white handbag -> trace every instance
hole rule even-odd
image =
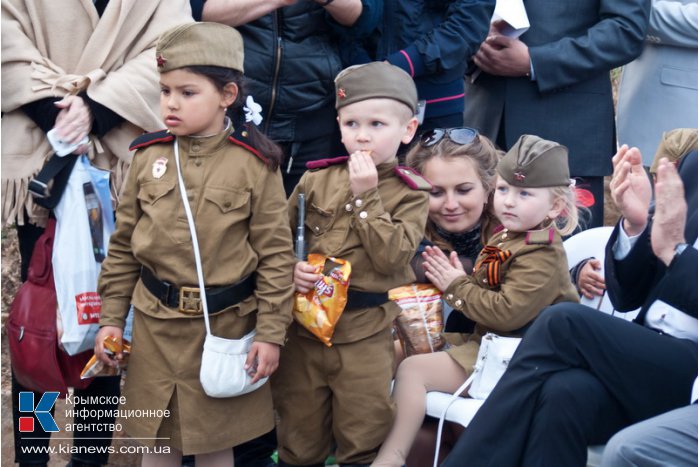
[[[174,150],[179,186],[192,238],[200,293],[206,330],[206,334],[201,361],[200,374],[200,382],[206,394],[211,397],[224,398],[242,395],[256,390],[267,382],[268,377],[262,378],[252,385],[252,378],[244,368],[245,360],[255,338],[255,329],[240,339],[228,339],[212,335],[210,326],[206,296],[200,254],[195,226],[188,200],[180,166],[178,143],[174,141]]]
[[[471,398],[482,400],[486,399],[505,372],[515,351],[523,338],[515,337],[506,337],[491,333],[487,333],[482,338],[474,370],[467,380],[453,393],[442,414],[439,421],[433,467],[437,467],[440,447],[442,430],[447,412],[452,403],[457,400],[465,389],[469,386],[468,393]]]

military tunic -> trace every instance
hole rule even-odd
[[[388,433],[393,419],[393,409],[390,393],[393,359],[391,325],[400,308],[390,301],[380,306],[345,310],[337,323],[332,339],[333,347],[328,347],[294,321],[289,332],[289,340],[282,352],[279,371],[273,377],[273,393],[279,418],[278,433],[280,459],[290,464],[310,464],[324,462],[334,440],[337,446],[336,459],[338,463],[370,463]],[[391,288],[415,281],[410,262],[423,236],[428,210],[427,193],[409,188],[401,176],[403,169],[394,161],[377,166],[379,186],[357,196],[352,196],[347,165],[343,162],[321,170],[307,171],[289,199],[290,224],[297,226],[297,194],[305,193],[305,235],[308,253],[316,253],[348,260],[352,267],[349,288],[360,291],[385,293]]]
[[[446,334],[447,340],[453,345],[446,351],[469,375],[473,370],[482,336],[491,331],[500,335],[521,335],[523,327],[532,321],[546,306],[565,301],[578,302],[579,297],[570,279],[566,255],[560,235],[552,228],[522,232],[510,232],[499,227],[490,238],[487,244],[511,255],[503,261],[496,259],[500,266],[496,268],[488,266],[494,261],[486,259],[486,251],[482,250],[476,262],[477,266],[471,275],[453,281],[446,290],[443,297],[450,306],[476,322],[474,334]]]
[[[117,213],[117,223],[99,281],[102,309],[101,325],[122,326],[131,302],[135,311],[132,351],[125,385],[126,409],[171,410],[170,417],[126,418],[123,425],[130,436],[141,438],[164,437],[171,439],[158,442],[192,454],[210,452],[233,446],[269,431],[274,423],[269,384],[240,397],[219,399],[206,396],[198,382],[205,327],[202,315],[186,315],[163,304],[146,289],[139,276],[142,265],[150,269],[158,279],[179,286],[198,286],[192,241],[178,184],[172,135],[163,132],[149,136],[147,144],[135,155]],[[212,137],[177,137],[186,190],[197,228],[205,285],[214,287],[233,284],[253,273],[257,276],[254,294],[236,305],[210,315],[212,334],[228,338],[239,338],[255,327],[257,340],[283,345],[286,328],[291,320],[293,285],[291,279],[294,260],[280,171],[267,168],[263,155],[250,153],[245,138],[229,129]],[[154,440],[144,440],[145,444],[154,444]]]

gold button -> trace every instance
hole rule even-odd
[[[192,149],[195,153],[196,152],[200,150],[200,145],[195,143],[196,144],[193,144]]]
[[[320,229],[319,226],[315,226],[314,229],[317,233]]]
[[[345,207],[346,211],[351,212],[353,208],[351,204],[349,202]]]
[[[461,307],[463,303],[464,302],[460,299],[459,299],[455,301],[455,306],[457,307]]]
[[[355,201],[355,205],[358,207],[361,207],[363,203],[364,202],[360,199],[356,199]]]
[[[503,233],[505,234],[502,234],[501,238],[502,240],[506,240],[507,238],[507,233]]]
[[[483,284],[484,283],[487,283],[487,279],[482,279]]]
[[[247,138],[248,136],[248,132],[246,131],[242,131],[241,134],[243,137]]]
[[[452,300],[454,297],[454,295],[450,293],[451,294],[448,294],[446,298],[448,299],[446,300]]]
[[[231,202],[228,201],[223,204],[225,208],[229,208],[231,206]]]
[[[363,211],[359,213],[359,217],[362,219],[366,219],[368,216],[367,212]]]
[[[198,167],[201,166],[202,163],[200,159],[198,159],[195,161],[195,165]]]
[[[503,242],[499,242],[497,245],[498,248],[499,246],[499,248],[503,246]]]

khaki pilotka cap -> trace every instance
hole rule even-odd
[[[368,99],[379,98],[386,98],[396,100],[407,105],[415,115],[418,99],[415,84],[410,75],[400,68],[385,62],[372,62],[367,64],[351,66],[341,71],[335,78],[336,100],[336,110],[348,105]]]
[[[161,35],[156,46],[156,56],[158,71],[162,73],[189,66],[215,66],[233,69],[243,72],[243,63],[244,57],[243,40],[239,32],[233,28],[219,23],[207,22],[193,22],[174,27]]]
[[[569,186],[571,183],[568,164],[568,149],[560,144],[531,135],[522,135],[515,144],[497,164],[497,173],[510,185],[521,187],[534,188],[560,186]]]

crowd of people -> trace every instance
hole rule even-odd
[[[125,377],[98,377],[77,396],[124,396],[124,410],[167,412],[168,416],[124,419],[125,433],[153,450],[142,457],[143,466],[269,466],[275,449],[279,466],[322,466],[331,454],[340,466],[414,466],[410,453],[424,420],[427,391],[453,392],[472,374],[481,339],[487,333],[524,337],[507,370],[445,460],[444,466],[584,466],[587,445],[608,443],[602,465],[697,465],[697,395],[690,402],[697,364],[697,0],[590,0],[578,2],[523,2],[531,26],[515,38],[502,19],[491,23],[496,0],[244,0],[85,1],[79,6],[66,0],[2,0],[2,223],[18,228],[23,281],[36,243],[61,196],[76,157],[85,154],[93,165],[108,170],[117,223],[96,286],[102,302],[94,353],[105,366],[118,367],[123,356],[105,351],[105,339],[122,340],[127,314],[133,309],[132,348]],[[415,282],[431,284],[443,294],[445,350],[398,359],[392,328],[400,307],[387,296],[390,289]],[[271,378],[257,390],[235,397],[207,396],[200,382],[202,350],[207,333],[234,340],[255,331],[245,366],[252,383]],[[327,346],[295,316],[295,297],[310,292],[331,272],[306,260],[309,253],[352,265],[345,306]],[[569,272],[562,239],[603,223],[603,178],[610,175],[610,195],[621,216],[608,243],[604,262],[586,259]],[[19,392],[31,391],[12,377],[15,460],[20,466],[47,466],[50,433],[23,433],[19,426]],[[89,448],[110,445],[112,432],[98,429],[75,434],[72,467],[106,465],[107,453]],[[642,309],[633,324],[580,305],[578,298],[607,292],[617,310]],[[60,170],[49,169],[60,159],[46,134],[52,131],[75,149]],[[623,66],[617,116],[609,73]],[[112,420],[76,417],[75,423],[108,427]],[[303,225],[304,251],[294,250],[293,235]]]

